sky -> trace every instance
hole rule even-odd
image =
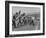
[[[12,15],[14,15],[17,11],[18,13],[20,9],[21,11],[21,13],[32,14],[39,14],[40,12],[40,8],[38,7],[23,7],[13,6],[12,9]]]

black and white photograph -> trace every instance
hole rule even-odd
[[[20,6],[16,7],[18,6],[13,6],[12,9],[12,31],[24,31],[28,30],[26,31],[36,30],[40,30],[40,8],[38,7],[18,7]]]
[[[20,34],[21,35],[21,34],[38,34],[39,33],[40,36],[40,33],[43,33],[43,6],[44,4],[41,4],[41,3],[37,5],[37,4],[32,4],[32,3],[31,4],[24,4],[24,3],[21,4],[21,3],[15,3],[15,2],[13,3],[13,2],[9,3],[9,35],[19,35]],[[41,4],[41,5],[40,4]]]

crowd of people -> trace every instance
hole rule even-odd
[[[29,24],[29,25],[33,24],[34,27],[34,24],[35,26],[34,21],[35,18],[30,16],[26,16],[26,14],[25,13],[21,14],[21,11],[17,12],[16,12],[15,16],[14,14],[12,20],[12,24],[15,28],[21,26]]]

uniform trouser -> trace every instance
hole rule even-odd
[[[33,19],[30,23],[31,26],[31,23],[34,27],[34,23]]]
[[[16,24],[14,20],[13,23],[13,24],[16,29]]]

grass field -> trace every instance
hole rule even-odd
[[[13,27],[13,31],[20,31],[31,30],[40,30],[40,22],[39,21],[35,21],[35,25],[34,26],[32,25],[26,25],[16,28]]]

